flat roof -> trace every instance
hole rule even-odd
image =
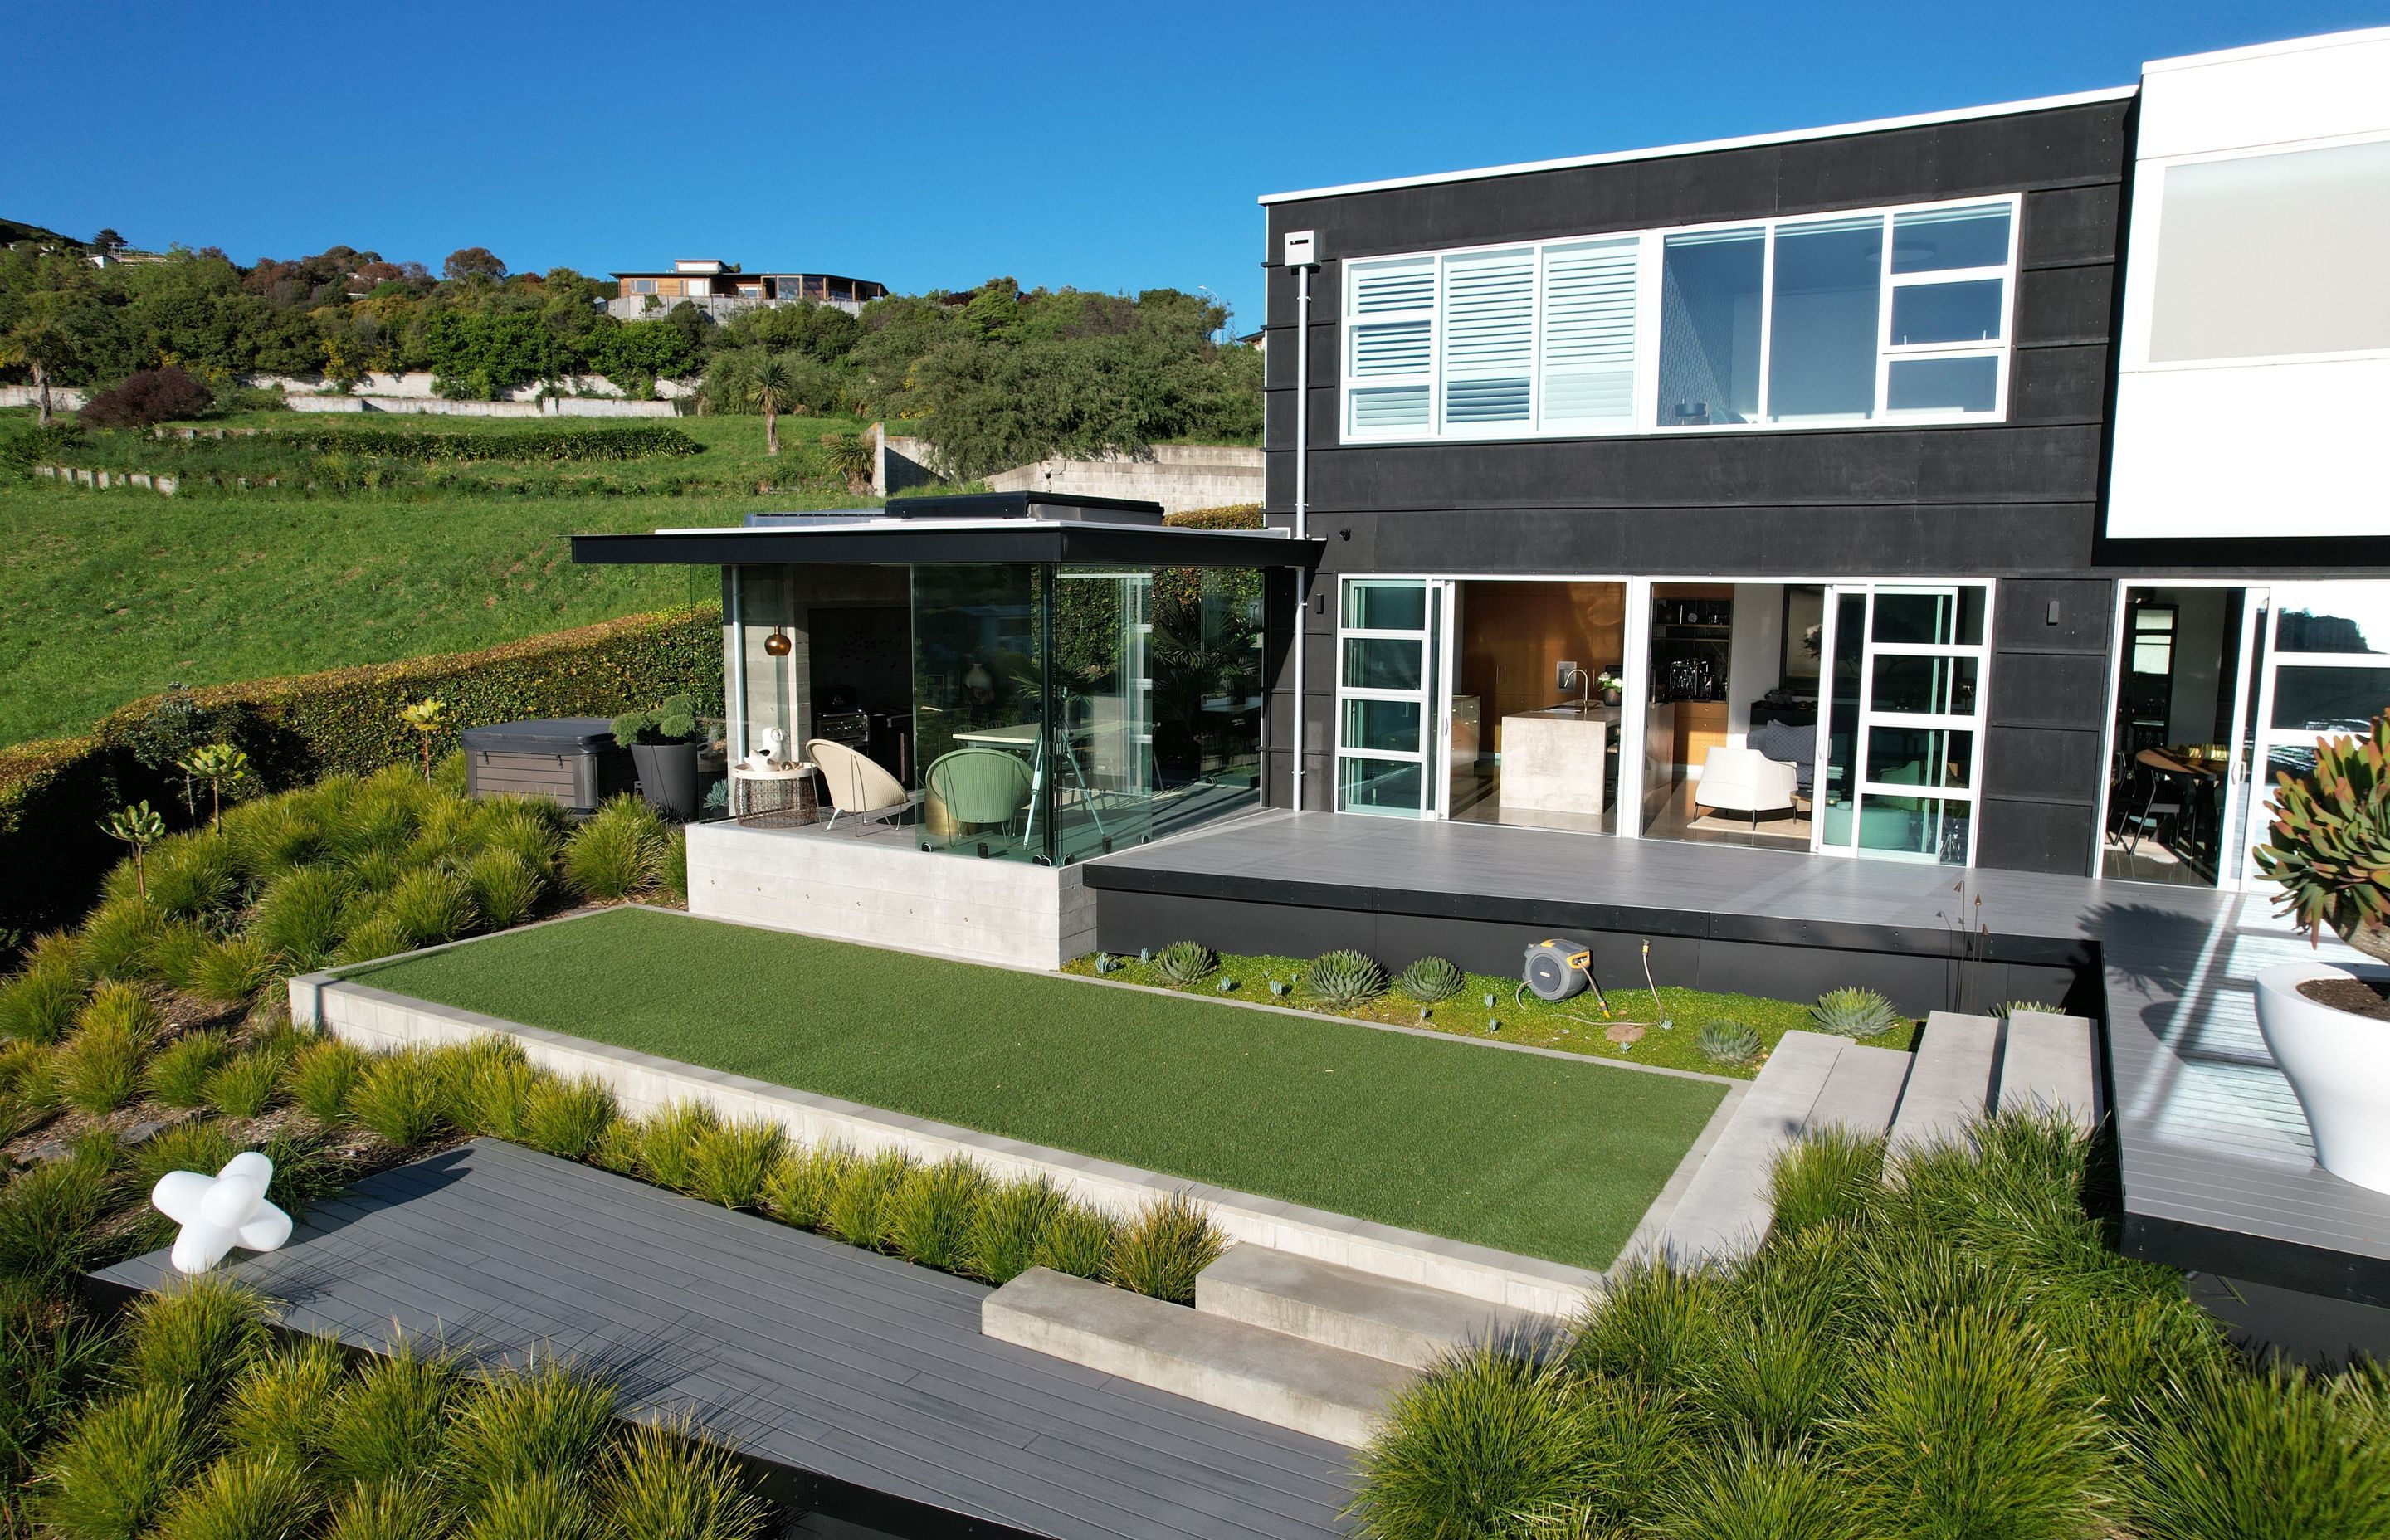
[[[2390,40],[2390,26],[2304,36],[2234,48],[2146,61],[2142,67],[2144,74],[2211,66],[2325,48]]]
[[[1059,563],[1093,566],[1317,567],[1325,540],[1296,541],[1285,531],[1218,531],[1072,520],[892,518],[832,514],[809,523],[742,528],[663,529],[646,533],[572,535],[572,558],[577,564],[810,565],[913,565],[974,563]]]
[[[2133,97],[2140,88],[2133,84],[1982,106],[1804,129],[1347,184],[1264,195],[1256,200],[1264,206],[1315,199],[1721,151],[1998,117]]]

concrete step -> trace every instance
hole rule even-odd
[[[2019,1011],[2008,1018],[1998,1077],[1997,1106],[2002,1111],[2039,1109],[2062,1112],[2087,1132],[2096,1121],[2098,1086],[2092,1022],[2087,1019],[2050,1013]]]
[[[1838,1055],[1807,1120],[1806,1128],[1813,1130],[1835,1123],[1866,1136],[1883,1133],[1892,1123],[1911,1068],[1912,1056],[1906,1051],[1850,1044]]]
[[[1199,1312],[1397,1365],[1424,1369],[1453,1350],[1498,1337],[1538,1344],[1557,1341],[1564,1326],[1552,1317],[1352,1269],[1260,1245],[1233,1245],[1197,1278],[1196,1308]]]
[[[1682,1265],[1745,1256],[1764,1239],[1771,1218],[1769,1178],[1776,1156],[1804,1132],[1841,1056],[1855,1046],[1846,1038],[1796,1030],[1784,1034],[1677,1206],[1656,1243],[1657,1251]]]
[[[1414,1371],[1376,1357],[1344,1351],[1041,1268],[1031,1269],[984,1298],[982,1313],[983,1334],[1129,1380],[1345,1445],[1361,1446]]]
[[[1892,1124],[1892,1144],[1895,1154],[1935,1142],[1952,1142],[1960,1137],[1966,1125],[1988,1111],[1999,1025],[1993,1019],[1934,1010],[1930,1014]]]

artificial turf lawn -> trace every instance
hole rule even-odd
[[[799,1088],[1442,1236],[1592,1267],[1608,1266],[1723,1097],[1721,1084],[1047,976],[964,964],[640,909],[621,909],[346,972],[373,987]]]

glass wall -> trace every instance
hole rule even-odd
[[[925,850],[1061,865],[1124,849],[1258,802],[1263,640],[1263,574],[1253,569],[1102,569],[1020,564],[919,566],[913,571],[913,655],[919,843]]]

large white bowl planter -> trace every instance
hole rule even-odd
[[[2321,1166],[2342,1179],[2390,1194],[2390,1021],[2364,1017],[2314,1001],[2298,992],[2301,982],[2317,978],[2355,978],[2347,969],[2319,961],[2280,964],[2259,972],[2255,983],[2256,1012],[2264,1041],[2294,1089],[2307,1118]]]

